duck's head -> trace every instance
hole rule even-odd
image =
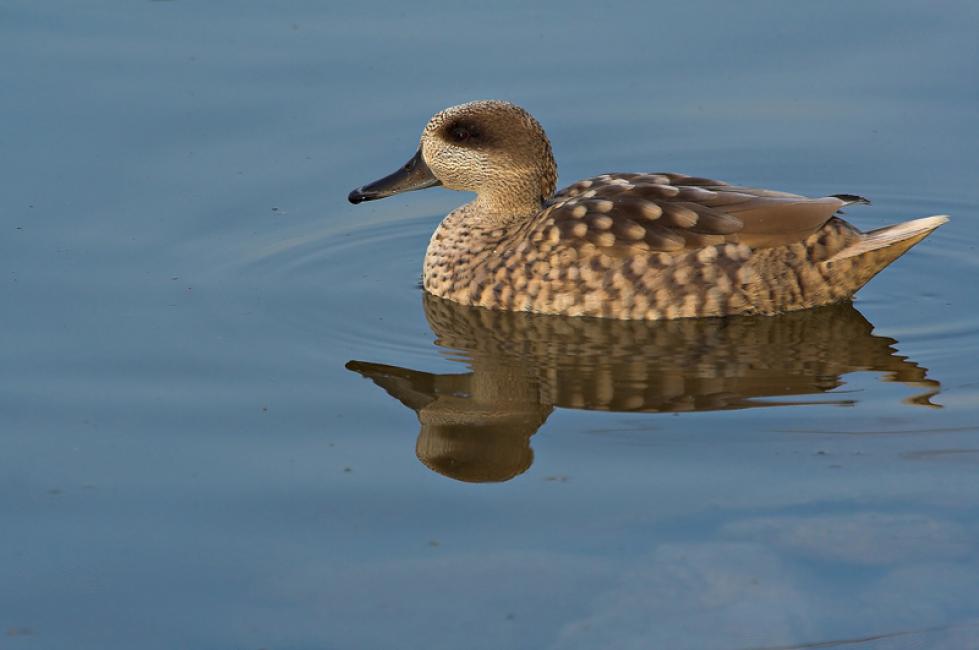
[[[352,191],[347,198],[353,203],[382,198],[395,194],[440,185],[450,189],[476,192],[484,209],[515,214],[538,210],[542,202],[553,194],[557,181],[556,167],[549,142],[540,124],[525,110],[511,103],[493,100],[473,102],[445,109],[431,118],[422,134],[419,149],[409,162],[393,174]]]

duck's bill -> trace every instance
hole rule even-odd
[[[348,196],[348,200],[352,203],[357,204],[364,201],[375,200],[403,192],[412,191],[440,185],[442,184],[433,174],[425,162],[419,149],[415,156],[397,171],[381,179],[353,190]]]

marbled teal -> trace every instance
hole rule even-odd
[[[836,215],[843,206],[868,202],[859,196],[841,194],[817,198],[727,184],[720,181],[674,173],[610,173],[579,181],[556,192],[557,170],[548,138],[538,121],[523,109],[506,101],[476,101],[442,110],[426,124],[416,156],[395,173],[349,193],[353,204],[435,185],[476,193],[476,199],[452,211],[437,228],[429,244],[423,267],[423,287],[430,293],[458,303],[495,309],[567,315],[649,320],[746,314],[770,315],[848,300],[868,280],[947,220],[944,215],[927,217],[863,233]]]

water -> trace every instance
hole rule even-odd
[[[443,5],[220,2],[11,2],[0,8],[0,122],[2,342],[0,500],[0,648],[773,648],[778,647],[979,648],[979,320],[975,283],[979,237],[979,10],[966,2],[844,5],[676,4]],[[423,122],[443,106],[481,97],[509,98],[530,108],[550,132],[564,183],[605,171],[669,169],[803,193],[856,192],[875,200],[848,216],[866,230],[926,214],[949,213],[953,220],[865,287],[855,304],[775,319],[634,326],[472,313],[429,299],[417,288],[421,257],[435,223],[465,196],[435,189],[355,207],[344,202],[349,189],[387,173],[413,153]]]

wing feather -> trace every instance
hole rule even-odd
[[[606,174],[579,181],[558,192],[538,218],[533,229],[571,240],[581,240],[603,248],[633,248],[666,252],[695,249],[727,242],[743,243],[756,248],[783,245],[801,241],[818,230],[847,202],[846,195],[812,198],[790,193],[732,185],[717,180],[667,172]]]

